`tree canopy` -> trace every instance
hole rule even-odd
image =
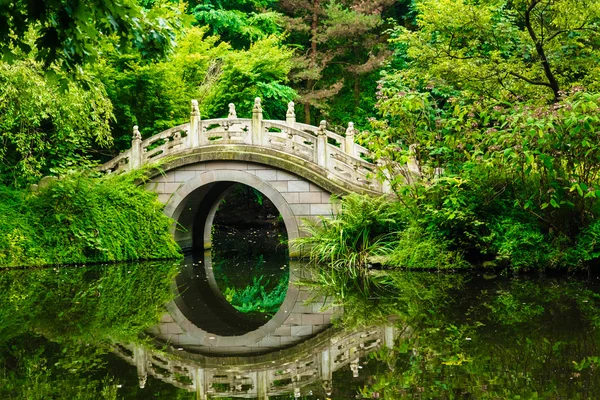
[[[504,99],[511,96],[517,99],[539,99],[556,102],[566,92],[577,86],[585,87],[589,90],[598,90],[598,79],[600,52],[600,5],[597,1],[575,0],[534,0],[473,2],[466,0],[425,0],[414,3],[417,13],[416,30],[399,27],[395,29],[393,41],[396,45],[396,55],[402,58],[408,67],[403,72],[405,79],[420,84],[423,88],[430,86],[449,95],[458,90],[473,96],[485,96],[489,98]]]
[[[173,45],[174,29],[178,21],[164,18],[160,15],[144,10],[135,0],[88,0],[80,1],[56,0],[46,1],[13,1],[0,3],[0,50],[5,61],[11,61],[19,57],[18,50],[28,54],[32,48],[36,48],[36,59],[47,67],[55,63],[68,70],[93,61],[100,55],[101,44],[108,37],[114,37],[121,47],[143,49],[147,56],[162,56]],[[34,37],[35,45],[30,41],[30,37]]]

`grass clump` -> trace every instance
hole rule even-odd
[[[352,279],[359,278],[367,273],[370,266],[374,264],[397,268],[440,269],[447,269],[466,266],[459,252],[449,250],[448,242],[423,230],[400,202],[392,202],[384,197],[375,198],[352,194],[341,200],[341,211],[332,219],[322,219],[316,223],[309,223],[306,228],[307,235],[296,240],[294,245],[308,251],[311,261],[316,264],[325,265],[348,275]]]
[[[144,171],[135,171],[130,173],[97,178],[81,173],[70,174],[61,179],[53,181],[37,192],[0,187],[0,241],[0,266],[27,266],[151,259],[179,258],[179,249],[169,232],[170,221],[162,212],[163,206],[157,199],[157,195],[138,185],[144,176]]]

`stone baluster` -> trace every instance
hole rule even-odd
[[[188,133],[188,148],[193,148],[198,147],[202,144],[204,144],[204,139],[201,134],[202,129],[201,124],[201,118],[200,114],[197,100],[191,100],[190,126],[190,129]]]
[[[349,122],[348,127],[346,131],[346,135],[345,139],[344,148],[345,153],[351,156],[351,157],[355,157],[356,156],[355,145],[355,130],[353,122]]]
[[[393,326],[386,326],[384,329],[384,344],[386,348],[390,350],[394,348],[395,336],[395,330]]]
[[[256,390],[257,388],[257,399],[262,400],[269,400],[268,391],[269,389],[267,377],[267,370],[258,370],[257,373]]]
[[[296,127],[295,126],[296,119],[295,110],[295,105],[293,101],[288,102],[288,108],[286,114],[286,124],[292,128]]]
[[[142,156],[141,135],[137,125],[133,127],[132,143],[130,155],[129,160],[129,171],[140,167],[142,162]]]
[[[262,124],[263,116],[260,98],[256,97],[255,100],[252,113],[252,124],[251,122],[252,139],[251,143],[254,145],[262,145]]]
[[[197,399],[202,400],[206,400],[207,398],[205,372],[204,368],[196,368],[194,379],[194,383],[196,394]]]
[[[332,344],[328,348],[322,351],[319,364],[320,376],[322,382],[322,386],[326,394],[329,396],[331,395],[332,387],[333,370],[334,368],[333,363]]]
[[[138,378],[139,382],[139,387],[143,389],[145,386],[147,379],[148,372],[147,369],[148,363],[146,350],[144,347],[136,345],[133,352],[134,364],[136,365]]]
[[[228,119],[237,119],[237,115],[236,111],[235,106],[233,103],[229,103],[228,108],[229,106],[229,110]]]
[[[327,146],[326,121],[322,120],[318,129],[317,134],[316,147],[315,145],[316,155],[316,160],[318,165],[326,169],[327,169],[328,153]]]

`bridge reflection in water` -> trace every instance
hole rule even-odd
[[[332,395],[333,372],[349,365],[354,377],[359,377],[359,361],[368,354],[384,347],[392,349],[396,332],[393,326],[386,327],[371,327],[351,332],[331,328],[293,347],[263,355],[211,356],[191,352],[171,346],[164,348],[129,344],[115,346],[115,353],[137,367],[140,387],[144,387],[148,375],[189,391],[196,392],[198,399],[230,397],[267,399],[273,396],[292,394],[297,397],[307,394],[309,388],[319,384],[326,396]]]
[[[290,261],[289,286],[284,300],[276,314],[268,321],[253,321],[235,309],[224,297],[216,282],[209,251],[202,260],[186,259],[172,286],[178,297],[168,305],[161,322],[148,332],[152,344],[119,344],[114,347],[115,353],[137,368],[141,388],[145,386],[148,375],[197,394],[198,399],[233,397],[267,399],[272,396],[291,394],[298,398],[317,386],[324,395],[331,395],[333,372],[349,365],[354,376],[358,376],[360,358],[385,346],[391,348],[394,342],[395,331],[393,327],[371,327],[354,331],[343,331],[332,326],[331,320],[342,313],[342,309],[331,306],[324,298],[316,296],[307,286],[296,285],[306,272],[306,265],[299,261]]]

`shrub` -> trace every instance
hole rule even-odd
[[[148,259],[162,259],[179,257],[179,250],[169,231],[170,220],[162,214],[163,205],[158,201],[156,195],[135,183],[143,176],[143,170],[127,174],[94,178],[81,173],[71,174],[50,184],[36,193],[0,188],[0,211],[5,216],[0,223],[0,264],[6,266],[83,263]]]

